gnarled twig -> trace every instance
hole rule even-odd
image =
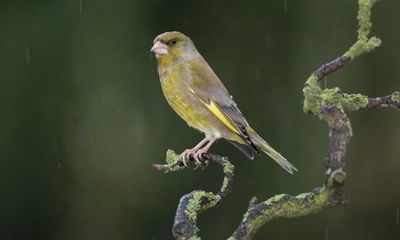
[[[366,109],[374,109],[379,108],[392,106],[398,109],[400,109],[400,92],[395,92],[387,96],[382,97],[370,98],[369,97],[367,106],[363,107]]]
[[[196,239],[199,230],[196,225],[196,222],[198,214],[221,203],[228,193],[229,194],[232,187],[234,174],[234,165],[229,162],[228,158],[208,153],[204,153],[202,156],[205,161],[211,161],[221,165],[225,176],[220,191],[217,193],[207,192],[200,190],[196,190],[182,196],[179,202],[175,217],[172,231],[176,239],[184,240],[187,239]],[[163,172],[177,171],[185,168],[182,159],[173,150],[168,150],[166,160],[167,163],[163,165],[157,164],[153,164],[153,169]],[[192,155],[189,160],[193,161]]]

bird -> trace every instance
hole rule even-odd
[[[273,148],[261,137],[256,132],[250,125],[242,113],[224,85],[212,69],[199,52],[190,38],[178,31],[172,31],[163,33],[155,37],[150,51],[155,54],[157,65],[157,70],[161,85],[162,91],[168,103],[175,112],[191,127],[205,134],[205,137],[195,146],[182,152],[180,156],[186,166],[186,162],[191,156],[195,161],[196,168],[202,166],[203,156],[217,140],[222,138],[227,140],[240,150],[247,158],[253,159],[256,153],[262,152],[266,154],[270,157],[284,169],[291,174],[298,170],[278,152]]]

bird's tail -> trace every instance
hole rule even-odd
[[[250,127],[249,126],[246,130],[250,138],[250,139],[257,148],[269,156],[288,172],[292,174],[293,174],[293,170],[298,171],[292,164],[288,161],[278,152],[274,149],[261,137]]]

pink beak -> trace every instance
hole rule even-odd
[[[168,54],[169,47],[165,44],[159,41],[157,41],[153,46],[150,51],[154,52],[155,54],[160,56]]]

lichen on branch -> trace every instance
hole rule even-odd
[[[240,239],[252,239],[258,230],[260,228],[267,222],[279,218],[291,218],[311,214],[317,212],[326,207],[328,201],[329,191],[325,188],[315,188],[313,191],[295,196],[293,196],[286,194],[279,194],[263,202],[257,203],[257,199],[253,198],[250,202],[248,210],[244,215],[241,223],[234,233],[229,239],[231,240]]]
[[[227,157],[221,157],[221,156],[208,153],[204,153],[202,156],[205,161],[211,161],[216,163],[221,166],[224,173],[224,178],[220,189],[217,193],[202,191],[204,190],[196,190],[184,195],[180,200],[178,206],[175,217],[172,231],[176,239],[184,240],[185,239],[201,239],[197,235],[199,230],[196,224],[197,220],[198,214],[221,203],[221,202],[231,190],[233,182],[234,172],[234,165],[230,163]],[[183,161],[178,154],[177,154],[172,150],[168,150],[166,156],[166,164],[153,164],[153,169],[165,173],[182,170],[186,168],[183,163]],[[193,161],[193,157],[191,155],[189,160]]]

